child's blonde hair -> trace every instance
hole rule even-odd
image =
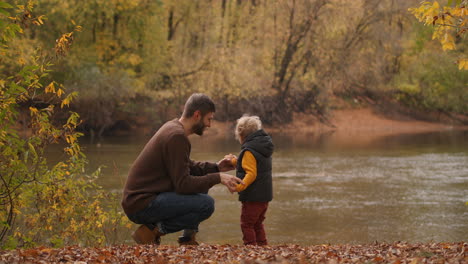
[[[262,123],[259,117],[255,116],[243,115],[242,117],[237,120],[237,122],[235,130],[235,137],[238,141],[241,138],[245,140],[246,137],[251,134],[261,129],[262,129]]]

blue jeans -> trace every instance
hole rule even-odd
[[[160,232],[165,234],[172,233],[185,229],[189,229],[198,231],[198,227],[201,222],[209,218],[214,213],[214,200],[210,195],[199,193],[200,194],[186,195],[178,194],[174,192],[165,192],[157,195],[157,197],[144,209],[132,215],[128,215],[129,219],[135,223],[148,225],[147,226],[152,229],[158,227]]]

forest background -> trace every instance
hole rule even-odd
[[[134,0],[43,0],[39,1],[0,1],[0,107],[0,241],[3,248],[30,247],[41,245],[61,246],[70,244],[91,245],[109,244],[119,240],[118,227],[132,228],[117,204],[118,195],[105,192],[95,183],[100,171],[85,174],[87,161],[76,139],[84,134],[100,136],[138,129],[149,125],[153,131],[168,119],[178,116],[188,95],[194,92],[207,92],[217,103],[216,120],[231,121],[246,113],[256,113],[268,125],[279,126],[292,121],[295,113],[310,114],[329,126],[331,116],[336,109],[369,105],[373,107],[399,110],[426,120],[447,117],[455,124],[466,124],[468,109],[467,73],[465,61],[467,44],[464,24],[460,24],[461,31],[450,25],[449,35],[437,34],[437,27],[429,27],[419,22],[408,8],[421,6],[418,0],[314,0],[243,1],[239,0],[166,1]],[[44,154],[48,145],[59,142],[65,143],[65,160],[52,164]],[[431,3],[421,10],[439,14],[442,8]],[[465,23],[467,11],[459,5],[465,1],[454,1]],[[436,20],[432,14],[426,24],[448,23],[449,18]]]
[[[83,29],[73,35],[73,47],[66,57],[51,68],[50,79],[62,84],[68,93],[78,92],[79,96],[71,105],[72,110],[80,114],[82,121],[79,128],[86,132],[98,135],[111,134],[117,130],[128,130],[152,124],[153,130],[167,120],[178,115],[187,96],[195,91],[209,94],[217,103],[216,120],[231,121],[246,113],[256,113],[268,124],[279,124],[292,121],[293,113],[297,112],[314,114],[325,124],[334,109],[365,104],[405,106],[406,112],[419,113],[418,118],[435,118],[425,114],[435,112],[454,117],[468,114],[467,71],[460,71],[456,63],[466,51],[468,41],[460,35],[453,34],[457,50],[442,52],[441,44],[431,38],[434,29],[418,22],[408,8],[417,7],[420,1],[389,0],[379,1],[370,0],[348,1],[340,0],[294,1],[226,0],[214,1],[84,0],[76,1],[40,0],[32,14],[44,15],[42,27],[29,27],[13,44],[18,52],[2,60],[0,71],[12,75],[31,60],[32,55],[40,50],[43,55],[54,56],[54,44],[61,33],[73,31],[78,24]],[[24,104],[25,110],[31,105],[48,104],[41,97]]]

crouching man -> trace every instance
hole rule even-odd
[[[222,183],[232,192],[236,190],[236,185],[243,183],[240,179],[224,172],[235,169],[228,157],[216,163],[206,162],[197,162],[190,159],[191,145],[188,136],[192,134],[202,135],[205,129],[211,126],[211,122],[214,116],[215,106],[212,100],[204,94],[194,94],[189,97],[184,107],[184,112],[180,118],[169,121],[162,126],[147,143],[131,167],[123,192],[122,207],[130,220],[141,225],[132,235],[133,239],[140,244],[160,244],[161,236],[183,230],[183,235],[178,238],[179,245],[198,245],[195,236],[198,231],[199,224],[210,217],[214,211],[214,200],[207,193],[212,186]]]

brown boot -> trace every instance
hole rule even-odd
[[[134,239],[136,243],[141,244],[155,244],[159,245],[161,241],[160,237],[164,235],[165,234],[161,233],[157,227],[153,230],[151,230],[145,225],[140,225],[136,231],[132,234],[132,238]]]
[[[195,238],[196,234],[197,233],[193,233],[190,237],[182,236],[181,235],[178,239],[179,246],[190,245],[199,245]]]

